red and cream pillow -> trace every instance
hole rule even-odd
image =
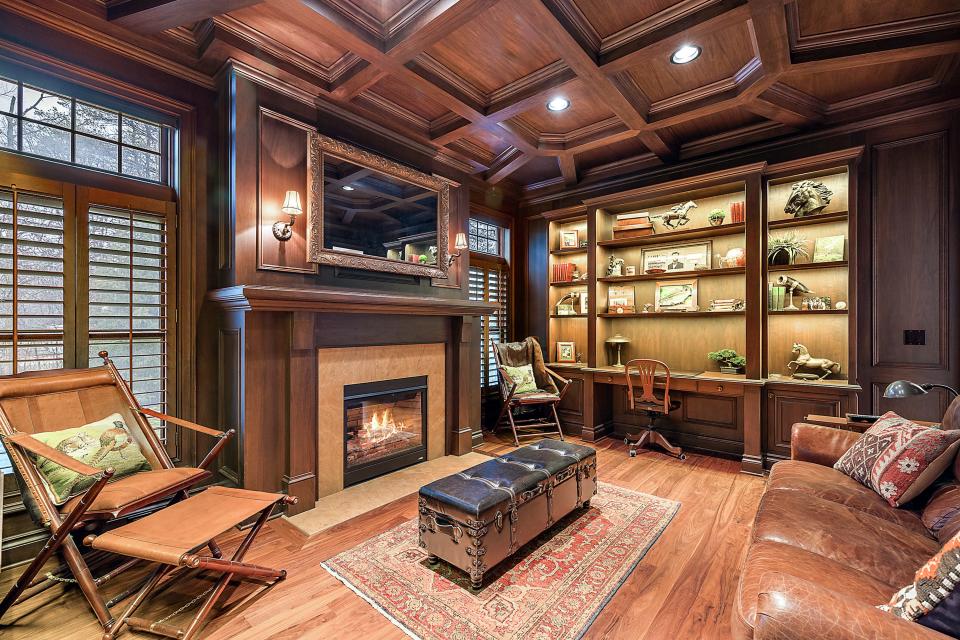
[[[916,424],[899,416],[893,412],[888,412],[879,418],[836,463],[833,467],[864,485],[871,488],[887,500],[891,506],[898,507],[910,501],[931,485],[947,468],[953,461],[960,446],[960,430],[946,431]]]

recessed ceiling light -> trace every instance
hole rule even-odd
[[[685,64],[690,62],[699,57],[701,50],[700,46],[692,45],[684,45],[674,52],[671,57],[671,62],[678,64]]]
[[[556,112],[566,110],[570,105],[570,101],[563,97],[555,97],[548,102],[546,106],[547,106],[548,110]]]
[[[344,185],[340,188],[345,191],[351,191],[355,190],[355,188],[349,185]]]

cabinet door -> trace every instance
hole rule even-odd
[[[766,399],[767,408],[764,432],[764,446],[765,456],[770,463],[790,457],[790,439],[792,427],[796,422],[803,422],[806,416],[812,414],[835,416],[840,416],[850,411],[848,393],[845,389],[834,392],[804,389],[768,388]]]

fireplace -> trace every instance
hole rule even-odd
[[[413,377],[349,385],[344,385],[344,486],[349,486],[426,460],[427,428],[427,376]]]

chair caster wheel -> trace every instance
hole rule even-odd
[[[684,454],[680,454],[679,456],[679,460],[684,461],[682,460],[686,460],[686,455]]]
[[[631,457],[632,458],[637,456],[637,451],[635,450],[630,450],[629,453],[629,457]]]
[[[624,439],[624,443],[625,445],[629,445],[630,443],[629,438],[625,437]]]

